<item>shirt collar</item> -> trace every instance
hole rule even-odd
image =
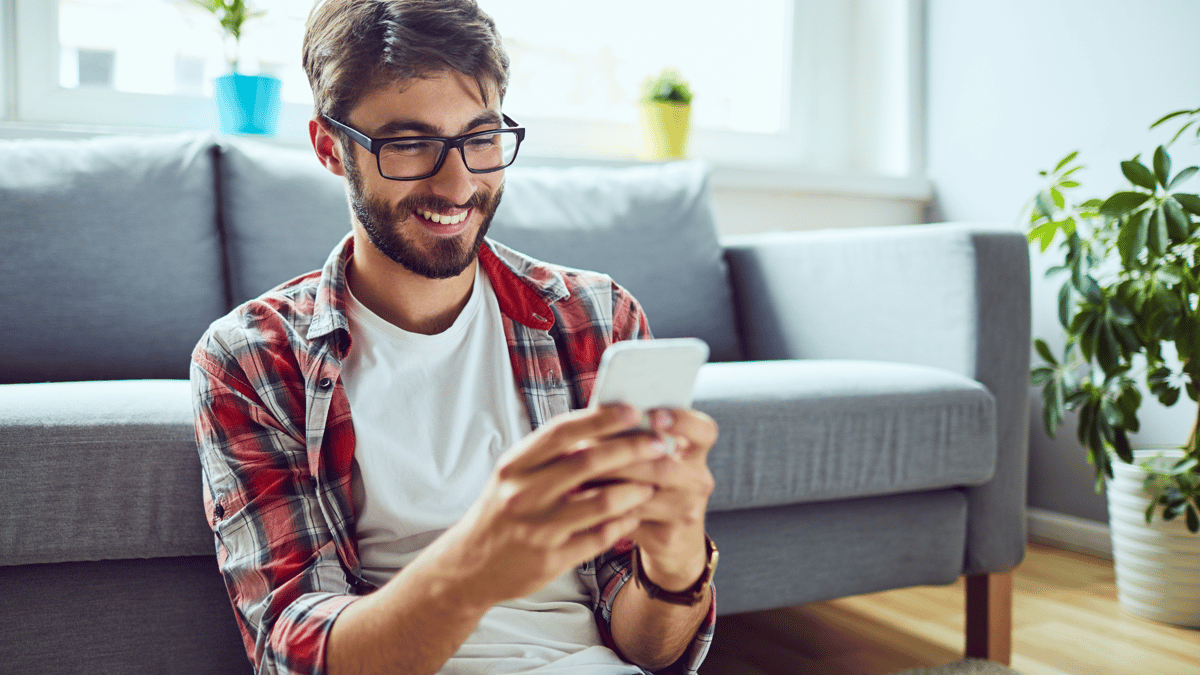
[[[495,291],[502,313],[514,321],[533,329],[549,330],[555,323],[552,305],[570,295],[560,273],[543,263],[513,250],[491,239],[486,239],[479,252],[479,260]],[[346,271],[353,252],[354,240],[351,232],[333,250],[322,268],[317,288],[312,318],[307,335],[309,340],[314,340],[341,329],[348,336]]]

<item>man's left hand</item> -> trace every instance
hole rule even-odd
[[[714,479],[707,465],[707,456],[718,435],[717,425],[710,416],[694,410],[656,410],[651,413],[651,423],[655,432],[674,437],[675,448],[672,454],[630,467],[611,477],[652,485],[655,489],[654,496],[637,510],[642,523],[629,537],[640,549],[640,558],[644,572],[651,582],[669,591],[682,591],[693,585],[701,575],[707,563],[704,523],[708,500],[714,488]]]

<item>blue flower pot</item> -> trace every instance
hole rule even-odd
[[[279,79],[268,75],[246,75],[232,73],[215,78],[214,91],[222,132],[228,134],[275,135],[277,128],[280,110],[280,93],[281,83]]]

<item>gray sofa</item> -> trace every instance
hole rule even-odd
[[[640,298],[658,337],[694,335],[708,340],[714,357],[699,379],[695,405],[718,419],[722,434],[709,460],[717,482],[707,525],[723,553],[716,581],[722,615],[914,585],[943,584],[971,574],[970,594],[982,600],[967,630],[982,630],[985,655],[1004,658],[1006,577],[1024,556],[1029,279],[1025,242],[1019,233],[964,224],[717,238],[703,165],[688,162],[623,169],[509,169],[505,199],[491,234],[496,240],[556,263],[606,271]],[[181,134],[166,137],[0,142],[0,599],[0,662],[5,672],[232,673],[249,671],[204,517],[187,379],[190,350],[209,322],[244,300],[320,264],[349,227],[342,186],[306,152],[245,140]]]

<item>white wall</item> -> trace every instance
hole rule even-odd
[[[1148,125],[1169,111],[1200,106],[1200,51],[1197,47],[1200,7],[1198,0],[1051,0],[927,0],[927,161],[936,196],[930,219],[1016,223],[1023,204],[1041,185],[1037,171],[1050,168],[1068,152],[1078,149],[1088,169],[1080,174],[1088,196],[1097,196],[1122,184],[1118,162],[1139,153],[1148,157],[1165,135],[1147,132]],[[1042,430],[1038,392],[1032,389],[1029,506],[1094,520],[1107,520],[1103,497],[1093,494],[1092,470],[1074,439],[1074,424],[1067,424],[1053,441]],[[1141,443],[1181,443],[1194,414],[1185,401],[1170,410],[1143,405]],[[1061,341],[1053,303],[1057,283],[1041,279],[1049,259],[1034,256],[1034,336]],[[1186,155],[1173,152],[1176,167],[1200,163],[1200,153],[1194,144]],[[1199,178],[1188,191],[1200,191]]]

